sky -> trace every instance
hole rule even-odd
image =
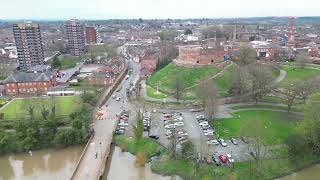
[[[279,16],[320,16],[320,0],[0,0],[0,19],[23,19],[27,20],[46,19],[59,19],[63,20],[72,18],[85,19],[124,19],[141,18],[146,19],[189,18],[225,18],[248,17]]]

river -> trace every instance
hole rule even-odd
[[[304,169],[300,171],[284,177],[279,179],[280,180],[319,180],[320,178],[320,163],[309,168]]]
[[[32,152],[32,156],[28,153],[21,153],[12,155],[8,154],[9,155],[0,156],[0,180],[9,180],[22,179],[26,180],[43,179],[49,180],[64,179],[68,179],[72,174],[80,156],[84,147],[85,146],[75,146],[62,149],[48,149],[36,151]]]
[[[153,173],[152,174],[151,168],[151,164],[147,163],[144,167],[138,166],[135,161],[135,156],[127,152],[122,152],[120,148],[116,146],[115,147],[113,146],[110,153],[111,157],[111,158],[108,159],[105,172],[103,179],[106,180],[119,180],[117,179],[126,180],[175,180],[182,179],[178,177],[164,176]]]

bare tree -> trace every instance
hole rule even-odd
[[[299,82],[296,86],[298,95],[303,99],[304,103],[306,103],[307,98],[312,94],[318,90],[319,90],[320,86],[320,77],[313,77],[309,79],[308,80]]]
[[[308,63],[311,63],[311,61],[307,56],[305,53],[303,53],[299,54],[296,58],[296,62],[297,62],[299,67],[304,68],[305,68]]]
[[[249,119],[249,120],[245,122],[242,126],[240,131],[242,135],[243,136],[248,138],[248,149],[251,153],[252,151],[253,158],[256,163],[256,169],[258,177],[263,175],[263,160],[267,155],[269,151],[265,137],[270,137],[271,134],[272,136],[272,130],[264,125],[261,120],[257,119]]]
[[[172,129],[171,131],[172,135],[170,139],[171,140],[170,143],[171,156],[174,160],[176,158],[177,150],[177,146],[178,142],[177,137],[178,139],[177,133],[175,129]]]
[[[182,97],[183,95],[183,91],[185,87],[185,86],[182,75],[180,74],[178,74],[175,78],[173,82],[174,92],[174,96],[178,102]]]
[[[255,50],[248,46],[241,46],[239,50],[237,56],[236,54],[236,58],[235,62],[240,65],[248,65],[256,62],[256,57],[257,55]]]
[[[202,103],[202,105],[206,114],[209,119],[213,119],[216,111],[216,106],[219,92],[215,85],[211,79],[207,77],[200,79],[199,84],[197,87],[196,94],[198,98]]]
[[[299,89],[298,89],[296,84],[292,84],[284,88],[283,89],[283,93],[285,100],[286,105],[287,103],[287,109],[288,113],[291,112],[292,107],[295,103],[295,102],[299,96]]]
[[[250,74],[243,68],[241,67],[237,67],[235,71],[232,76],[232,80],[231,78],[229,93],[234,96],[241,96],[248,92],[249,92],[249,88],[250,84],[249,79]]]
[[[247,68],[250,75],[251,87],[251,97],[255,102],[256,103],[259,101],[268,90],[268,86],[272,81],[273,78],[272,73],[272,67],[267,66],[267,65],[260,64],[254,63],[256,64],[252,64],[248,65],[248,68]]]

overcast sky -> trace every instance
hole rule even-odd
[[[72,18],[87,19],[102,19],[125,18],[142,18],[146,19],[157,18],[208,18],[231,17],[248,17],[271,16],[320,16],[320,0],[0,0],[0,19],[68,19]]]

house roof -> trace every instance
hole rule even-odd
[[[52,74],[48,72],[42,73],[31,73],[19,72],[17,73],[11,74],[11,75],[7,77],[8,78],[4,80],[4,83],[17,82],[35,82],[50,81],[52,78]]]

